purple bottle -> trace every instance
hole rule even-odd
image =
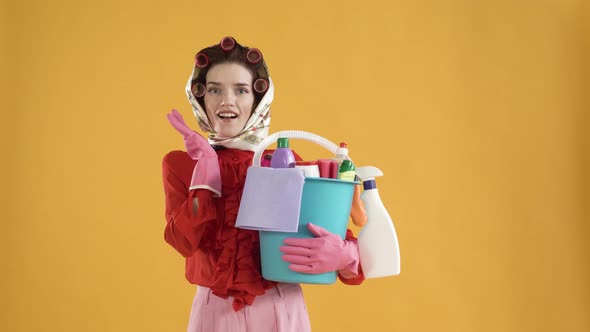
[[[277,149],[273,152],[270,165],[273,168],[295,168],[295,159],[293,154],[289,146],[289,138],[278,138]]]

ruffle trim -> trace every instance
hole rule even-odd
[[[249,151],[231,150],[218,151],[222,181],[222,198],[213,198],[213,194],[207,190],[198,190],[199,204],[199,220],[215,221],[211,224],[218,226],[214,236],[207,236],[206,248],[216,252],[217,262],[210,287],[214,295],[224,298],[230,296],[234,297],[233,307],[236,312],[247,305],[252,304],[256,296],[264,294],[266,289],[274,287],[278,283],[263,279],[261,272],[259,238],[258,231],[239,229],[235,227],[242,192],[248,167],[250,166],[253,153]]]

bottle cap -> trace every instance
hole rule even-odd
[[[287,138],[278,138],[277,147],[280,148],[289,148],[289,139]]]
[[[336,155],[341,155],[348,156],[347,142],[341,142],[339,145],[339,146],[336,151]]]
[[[364,183],[363,184],[363,189],[366,190],[376,189],[377,188],[376,183],[377,182],[373,179],[362,182]]]

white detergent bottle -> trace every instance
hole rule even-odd
[[[364,274],[366,278],[374,278],[398,275],[400,272],[400,254],[398,241],[395,229],[391,218],[382,202],[376,186],[375,177],[384,175],[378,168],[371,166],[365,166],[363,167],[357,167],[357,174],[363,182],[364,190],[361,197],[366,209],[367,218],[367,222],[360,231],[358,238],[358,245],[361,264]]]
[[[336,150],[335,155],[334,159],[333,157],[332,159],[337,161],[339,168],[342,163],[343,160],[350,160],[350,156],[349,158],[348,153],[347,143],[345,142],[341,142],[340,141],[339,146]]]

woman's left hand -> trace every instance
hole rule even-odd
[[[355,242],[345,240],[321,227],[308,222],[307,228],[316,238],[289,238],[284,240],[285,246],[281,246],[280,250],[286,254],[282,257],[286,262],[290,263],[289,268],[295,272],[311,274],[316,274],[337,271],[354,266],[357,266],[359,261],[358,247]]]

